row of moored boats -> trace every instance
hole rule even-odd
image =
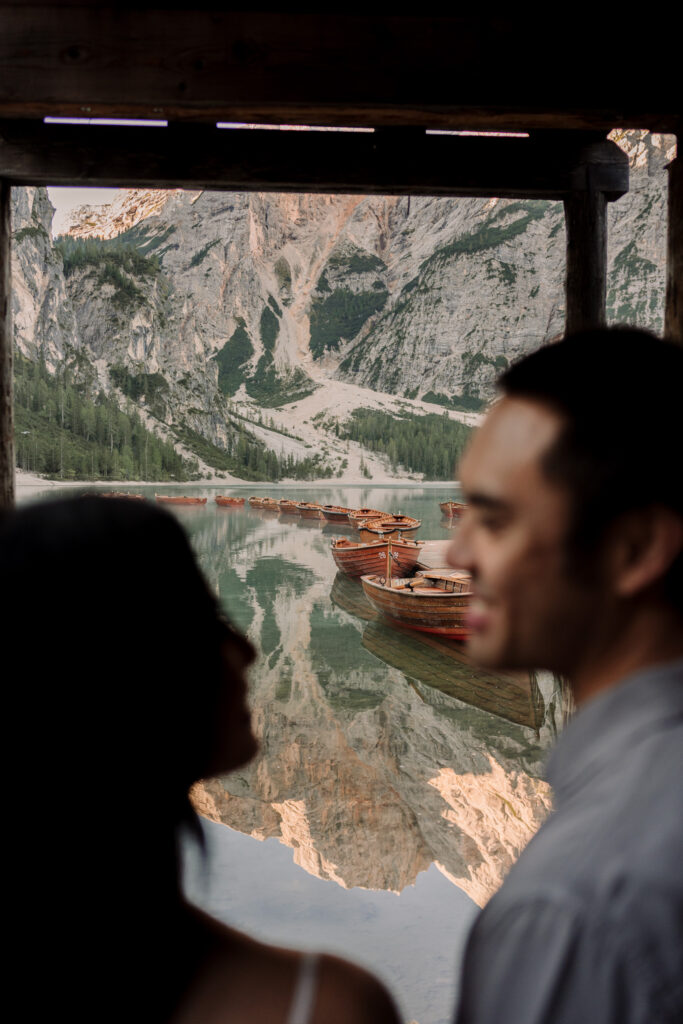
[[[358,540],[341,538],[331,541],[332,556],[339,570],[349,576],[359,578],[365,595],[371,605],[394,625],[447,638],[462,640],[468,635],[466,616],[470,598],[470,574],[462,571],[417,569],[423,544],[415,538],[422,521],[401,513],[389,514],[376,509],[349,509],[333,506],[320,506],[322,514],[328,521],[355,528],[359,535]],[[458,518],[464,509],[463,503],[449,502],[449,517]]]
[[[448,638],[463,639],[468,635],[466,615],[471,596],[469,572],[417,568],[423,543],[414,538],[421,525],[421,520],[399,513],[391,513],[371,508],[352,508],[308,502],[252,496],[247,499],[250,507],[289,516],[317,520],[357,530],[359,539],[337,538],[331,541],[332,556],[338,569],[349,577],[359,578],[365,595],[373,607],[395,625]],[[180,505],[206,505],[207,498],[155,495],[157,502]],[[462,502],[450,501],[440,503],[441,512],[452,521],[457,521],[466,507]],[[221,507],[241,507],[246,503],[244,498],[219,495],[213,500]],[[141,495],[117,492],[109,496],[142,499]]]

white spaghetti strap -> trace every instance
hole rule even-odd
[[[294,994],[286,1024],[309,1024],[314,1004],[317,986],[317,974],[319,959],[318,954],[310,953],[302,953],[299,963],[299,970],[296,982]]]

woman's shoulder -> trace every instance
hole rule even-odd
[[[345,960],[326,954],[304,960],[301,953],[281,947],[265,944],[198,913],[196,922],[208,938],[209,953],[172,1024],[256,1024],[289,1024],[305,962],[309,976],[310,997],[307,1001],[306,1024],[398,1024],[398,1017],[392,1000],[384,986],[367,971]]]
[[[370,973],[357,965],[330,955],[322,955],[320,959],[317,996],[310,1024],[345,1024],[350,1021],[360,1024],[397,1024],[399,1018],[393,1001],[384,985]]]

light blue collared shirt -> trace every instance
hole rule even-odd
[[[548,765],[548,778],[555,791],[555,810],[523,852],[501,888],[477,918],[469,938],[463,965],[457,1024],[681,1024],[683,1020],[683,664],[682,660],[642,671],[592,699],[577,714],[560,737]]]

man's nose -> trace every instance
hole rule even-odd
[[[469,569],[470,567],[471,556],[469,538],[469,529],[467,521],[467,513],[465,513],[456,526],[453,534],[453,538],[447,549],[446,558],[449,565],[454,568]]]

